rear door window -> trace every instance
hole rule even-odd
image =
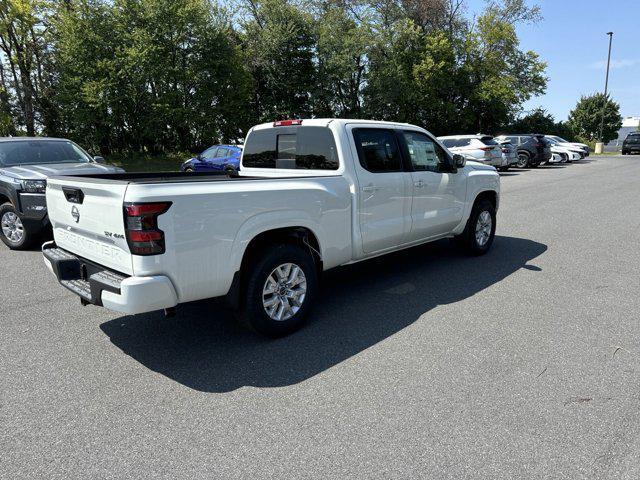
[[[278,127],[252,131],[248,137],[244,149],[243,166],[250,168],[308,169],[323,170],[337,170],[339,166],[337,151],[332,133],[327,127],[303,126]]]
[[[358,153],[360,163],[363,168],[374,173],[397,172],[403,170],[402,159],[394,130],[382,129],[378,129],[358,128],[353,130],[354,139]]]
[[[223,158],[229,156],[229,151],[227,148],[219,147],[216,154],[216,158]]]
[[[218,147],[211,147],[203,152],[201,155],[202,159],[207,160],[212,160],[216,157],[216,153],[218,149]]]

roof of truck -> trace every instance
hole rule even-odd
[[[300,119],[302,126],[320,126],[325,127],[332,123],[340,125],[363,123],[364,124],[373,124],[399,126],[409,126],[423,128],[418,126],[406,123],[360,119],[342,119],[322,118],[320,119]],[[252,129],[260,129],[273,128],[275,121],[273,122],[265,123],[254,126]]]
[[[26,141],[68,141],[70,140],[61,138],[43,137],[29,137],[18,136],[14,137],[0,137],[0,142],[5,142]]]

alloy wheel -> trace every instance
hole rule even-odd
[[[491,235],[492,227],[492,219],[491,215],[489,211],[484,210],[480,214],[477,221],[475,231],[475,236],[478,246],[483,247],[487,244]]]
[[[24,227],[21,220],[18,215],[13,212],[5,212],[0,221],[1,228],[4,235],[11,243],[15,244],[19,244],[25,236]]]
[[[278,321],[284,321],[289,319],[295,315],[303,305],[307,291],[307,282],[306,277],[302,269],[297,265],[293,263],[285,263],[275,268],[267,278],[263,288],[262,298],[264,310],[271,319]]]

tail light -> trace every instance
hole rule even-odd
[[[490,153],[493,149],[493,147],[482,147],[479,149],[485,152],[485,156],[490,156]]]
[[[126,203],[124,206],[125,228],[127,240],[131,253],[137,255],[146,256],[162,254],[165,252],[165,245],[164,232],[158,228],[157,218],[164,213],[168,211],[172,203],[170,202],[159,202],[155,203]]]

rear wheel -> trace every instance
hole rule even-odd
[[[310,252],[296,245],[282,244],[268,247],[262,256],[249,266],[246,273],[247,279],[244,291],[244,302],[238,313],[240,320],[259,333],[274,337],[286,335],[296,330],[302,325],[308,314],[316,296],[318,285],[316,265]]]
[[[7,203],[0,205],[0,240],[10,248],[16,250],[20,250],[28,248],[31,244],[34,236],[25,228],[22,219],[11,203]]]
[[[456,237],[457,243],[469,253],[473,255],[482,255],[488,252],[492,245],[495,236],[496,222],[496,213],[494,204],[488,200],[478,200],[474,206],[471,213],[466,226],[462,234]]]
[[[530,164],[530,156],[525,152],[519,152],[518,155],[518,161],[516,165],[519,168],[526,168],[531,165]]]
[[[187,173],[194,173],[194,169],[192,167],[188,167],[183,170]]]

